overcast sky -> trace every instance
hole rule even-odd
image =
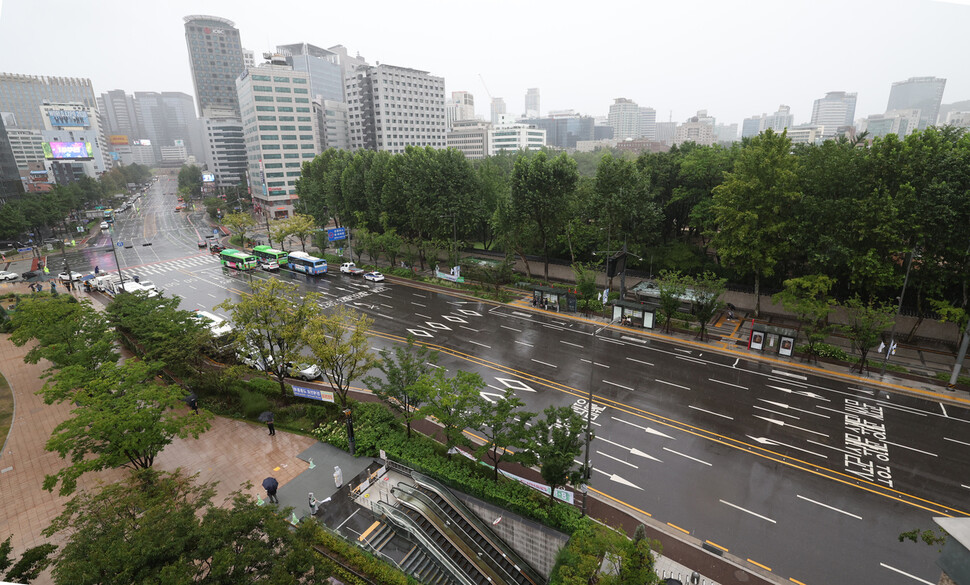
[[[542,111],[571,108],[588,115],[605,115],[615,97],[625,97],[657,110],[657,121],[682,121],[702,108],[726,124],[788,104],[798,124],[809,121],[813,101],[828,91],[858,92],[856,119],[885,110],[891,83],[918,75],[947,78],[943,103],[970,99],[970,34],[970,0],[748,0],[588,1],[566,0],[408,0],[255,2],[251,0],[85,0],[0,0],[0,72],[91,78],[96,94],[117,88],[132,91],[180,91],[193,95],[182,17],[199,13],[231,19],[240,31],[243,46],[261,53],[281,44],[307,42],[326,48],[340,43],[369,61],[421,69],[445,78],[447,92],[464,89],[475,94],[477,114],[488,116],[486,85],[492,96],[505,98],[509,112],[522,113],[526,88],[539,87]]]

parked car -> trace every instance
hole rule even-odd
[[[307,381],[314,380],[320,378],[322,374],[322,371],[319,366],[312,364],[287,362],[287,373],[289,377],[301,379]]]
[[[17,280],[21,276],[13,272],[7,271],[0,271],[0,280],[7,281]]]
[[[237,358],[240,362],[249,367],[261,371],[265,371],[269,369],[270,364],[264,362],[259,353],[254,349],[245,349],[237,352]],[[272,362],[268,358],[267,362]]]
[[[24,280],[28,280],[34,278],[38,276],[38,273],[33,271],[26,271],[21,274],[21,276]]]
[[[66,271],[59,274],[57,278],[62,282],[66,282],[70,280],[77,282],[83,278],[82,274],[72,271],[70,274]]]
[[[383,274],[377,271],[371,271],[373,272],[368,272],[363,275],[363,279],[375,282],[381,282],[385,280],[385,278]]]
[[[356,267],[355,263],[351,262],[341,264],[340,271],[342,273],[353,275],[360,275],[364,273],[363,269]]]

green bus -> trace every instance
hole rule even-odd
[[[287,252],[274,249],[267,245],[258,245],[253,248],[253,255],[255,255],[257,259],[276,262],[280,268],[288,265],[288,254]]]
[[[239,270],[252,270],[256,268],[257,260],[255,256],[235,249],[226,249],[220,252],[220,260],[222,265]]]

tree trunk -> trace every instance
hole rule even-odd
[[[756,272],[755,276],[755,280],[754,293],[756,301],[754,313],[755,318],[760,318],[760,273]]]

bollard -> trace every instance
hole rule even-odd
[[[316,516],[318,508],[317,507],[318,503],[314,496],[312,492],[309,492],[308,497],[308,501],[311,515]]]
[[[314,463],[312,458],[309,459],[309,464],[308,469],[313,469],[316,467]]]

